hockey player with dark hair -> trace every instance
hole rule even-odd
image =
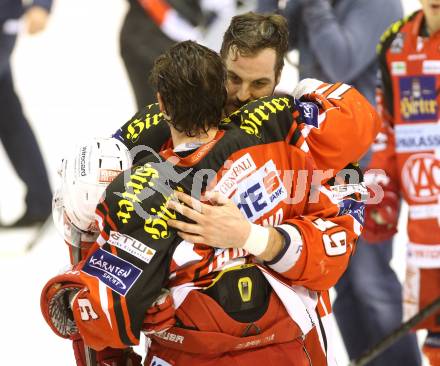
[[[111,183],[97,209],[100,234],[87,257],[71,270],[49,281],[42,293],[42,310],[48,323],[57,334],[67,338],[79,333],[88,345],[97,350],[107,347],[123,348],[138,343],[141,331],[152,329],[145,322],[147,310],[166,287],[170,290],[175,308],[175,325],[166,332],[151,335],[152,344],[145,364],[155,363],[185,365],[192,361],[198,364],[217,364],[284,363],[309,364],[306,349],[316,365],[326,364],[324,351],[320,345],[315,307],[325,301],[320,294],[334,284],[344,270],[362,227],[362,203],[351,197],[333,203],[338,191],[324,186],[312,188],[313,159],[296,120],[307,120],[312,126],[331,118],[350,119],[363,118],[374,124],[375,115],[370,105],[353,89],[344,85],[326,85],[327,95],[310,94],[316,102],[299,102],[293,98],[264,98],[251,102],[222,122],[215,122],[223,109],[226,97],[224,66],[215,53],[192,42],[182,42],[158,59],[152,77],[157,88],[160,108],[170,127],[174,147],[146,157]],[[258,224],[285,222],[276,228],[266,228],[253,224],[247,237],[233,248],[216,248],[181,240],[166,222],[180,216],[166,206],[173,196],[173,190],[181,190],[197,196],[206,191],[237,193],[243,210],[250,213],[248,218]],[[280,178],[289,173],[288,182]]]

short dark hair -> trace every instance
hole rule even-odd
[[[276,53],[275,75],[279,76],[284,65],[284,57],[288,50],[288,32],[287,21],[283,16],[276,14],[262,14],[250,12],[233,17],[229,26],[224,35],[220,53],[224,61],[230,50],[238,53],[243,56],[254,56],[264,49],[269,48],[274,49]]]
[[[157,58],[150,75],[150,80],[160,94],[163,101],[166,112],[170,118],[170,122],[175,129],[192,137],[207,131],[212,127],[217,127],[220,123],[227,96],[226,85],[226,71],[223,63],[219,55],[208,48],[191,41],[185,41],[173,45],[168,51]]]

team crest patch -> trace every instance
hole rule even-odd
[[[313,103],[307,102],[301,102],[298,104],[298,108],[301,116],[305,124],[306,124],[313,127],[318,128],[319,126],[318,120],[319,112],[318,106]]]
[[[100,248],[88,259],[82,270],[82,272],[86,273],[96,278],[101,282],[122,296],[125,296],[130,289],[139,277],[142,272],[142,270],[130,263]]]
[[[399,79],[400,99],[400,112],[403,121],[413,122],[424,121],[437,121],[438,111],[438,104],[436,99],[435,76],[420,76],[418,77],[403,77]]]

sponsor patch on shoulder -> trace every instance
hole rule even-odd
[[[300,102],[298,105],[301,116],[304,121],[304,123],[310,126],[317,128],[319,127],[318,117],[319,115],[319,111],[318,106],[313,103],[307,102]]]
[[[122,296],[124,297],[142,273],[142,270],[130,263],[100,248],[94,253],[93,253],[84,266],[81,271],[90,275],[96,278],[104,284]]]

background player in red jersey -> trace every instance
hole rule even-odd
[[[404,199],[409,206],[408,225],[408,235],[407,270],[404,288],[404,316],[408,318],[440,296],[440,207],[439,203],[440,191],[439,159],[440,145],[439,101],[440,73],[439,49],[440,45],[439,33],[440,29],[440,0],[421,0],[422,10],[392,25],[382,38],[379,50],[380,74],[381,78],[377,96],[379,110],[383,119],[383,128],[374,146],[370,168],[383,169],[386,174],[370,177],[384,187],[385,198],[380,204],[368,207],[365,234],[366,239],[373,242],[392,236],[397,229],[399,199]],[[438,312],[417,325],[417,329],[428,329],[428,335],[422,350],[434,366],[440,365],[440,316]]]

